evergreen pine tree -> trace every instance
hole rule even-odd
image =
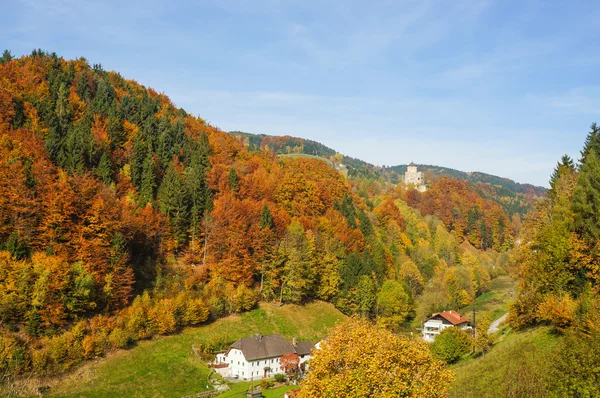
[[[14,99],[14,107],[15,113],[12,119],[12,125],[14,129],[18,129],[24,126],[26,117],[25,118],[24,109],[24,104],[22,100],[18,99]]]
[[[351,196],[345,193],[342,199],[341,203],[335,202],[333,207],[342,214],[346,218],[348,225],[352,228],[357,228],[356,219],[356,212]]]
[[[98,165],[96,169],[96,175],[106,184],[110,184],[112,181],[111,176],[112,178],[112,164],[111,160],[106,152],[103,152]]]
[[[144,161],[140,185],[139,202],[141,206],[145,206],[147,203],[151,203],[153,201],[156,188],[156,175],[154,159],[154,152],[152,151],[152,147],[149,143],[148,146],[146,157]]]
[[[600,237],[600,159],[593,148],[587,153],[585,161],[582,165],[578,178],[576,187],[573,193],[573,210],[575,218],[574,226],[576,230],[581,237],[590,241],[597,241]]]
[[[585,163],[587,157],[592,150],[596,152],[596,155],[600,154],[600,126],[599,128],[595,122],[590,127],[590,131],[587,136],[585,141],[583,150],[581,152],[582,158],[580,161],[580,165],[584,165],[582,164]]]
[[[133,184],[139,189],[141,186],[142,175],[143,173],[144,162],[147,156],[147,151],[148,145],[144,143],[140,133],[139,132],[134,136],[133,150],[133,154],[131,162],[131,179]]]
[[[231,167],[229,171],[228,178],[228,183],[231,188],[236,193],[239,187],[239,177],[235,168]]]
[[[92,145],[93,140],[91,130],[92,123],[90,117],[86,116],[75,124],[68,132],[63,142],[62,149],[58,156],[58,163],[66,169],[74,173],[81,174],[85,171],[86,166],[92,166],[92,157],[95,157],[96,147]]]
[[[568,170],[569,171],[575,171],[575,166],[573,160],[569,156],[565,154],[557,164],[551,176],[550,181],[550,188],[548,194],[552,199],[555,194],[555,187],[561,175]]]
[[[89,83],[87,74],[85,72],[83,73],[82,73],[78,81],[76,91],[81,100],[86,101],[86,102],[90,100],[92,95],[91,90],[90,84]]]
[[[64,83],[59,85],[57,77],[54,77],[49,85],[56,87],[59,86],[51,92],[55,95],[55,100],[53,104],[49,104],[47,111],[47,121],[49,125],[49,132],[46,138],[45,145],[53,161],[64,167],[63,162],[64,142],[69,129],[71,115],[68,105],[68,89]]]
[[[198,141],[189,139],[185,144],[186,161],[187,167],[185,173],[185,178],[184,182],[190,205],[190,231],[192,239],[197,236],[200,228],[200,221],[204,214],[212,209],[212,194],[206,180],[206,175],[210,167],[210,162],[208,158],[210,151],[207,135],[203,133]]]
[[[12,60],[14,58],[9,50],[4,50],[4,51],[1,58],[0,56],[0,64],[4,64]]]
[[[108,134],[110,141],[111,148],[114,150],[120,148],[127,140],[123,127],[122,118],[120,113],[118,107],[116,99],[114,99],[108,113]]]
[[[165,214],[170,217],[171,224],[176,241],[180,244],[184,242],[186,238],[188,220],[189,220],[187,196],[183,180],[175,169],[172,162],[168,167],[165,175],[158,190],[157,198],[159,202],[159,208]]]
[[[26,259],[29,255],[29,246],[22,240],[17,232],[13,232],[9,237],[6,245],[6,249],[11,255],[14,259],[19,260]]]
[[[93,112],[105,115],[107,115],[110,108],[116,96],[114,89],[111,84],[106,78],[101,78],[97,84],[96,95],[93,102],[92,107]]]
[[[175,152],[175,139],[173,130],[171,124],[167,116],[161,116],[158,127],[158,132],[159,136],[158,140],[157,153],[160,165],[163,170],[167,168],[172,159],[172,155],[177,152]]]
[[[359,253],[355,252],[346,256],[346,260],[343,264],[341,271],[341,278],[342,282],[343,290],[347,292],[356,286],[361,275],[365,275],[365,268],[361,257]]]
[[[264,204],[261,211],[261,216],[260,227],[263,229],[268,228],[272,230],[275,228],[274,222],[271,213],[267,204]]]
[[[359,222],[359,228],[361,231],[364,237],[368,237],[374,234],[374,229],[372,224],[371,221],[366,213],[361,209],[357,210],[357,214]]]

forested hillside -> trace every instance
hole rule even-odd
[[[68,369],[83,359],[99,356],[111,349],[127,347],[134,342],[253,308],[259,300],[299,304],[316,298],[332,302],[346,314],[359,313],[394,331],[416,316],[426,316],[430,311],[468,304],[486,290],[492,277],[505,272],[511,256],[499,252],[511,248],[513,228],[504,210],[460,182],[442,181],[421,198],[367,174],[356,173],[348,180],[323,161],[303,158],[278,158],[272,150],[248,150],[242,141],[175,107],[166,96],[96,65],[90,66],[85,59],[67,60],[37,49],[31,55],[14,60],[6,51],[0,62],[0,380],[32,373],[43,374]]]
[[[338,163],[342,163],[348,167],[350,178],[365,178],[369,180],[376,180],[383,184],[394,185],[400,183],[406,171],[406,165],[380,167],[369,164],[361,160],[338,154],[332,149],[317,142],[301,138],[286,136],[270,136],[262,134],[252,134],[236,131],[230,133],[241,141],[250,150],[270,150],[277,154],[288,154],[292,153],[312,155],[334,160]],[[502,207],[509,217],[516,216],[516,222],[520,223],[520,217],[532,210],[536,202],[546,196],[546,189],[542,187],[517,183],[509,179],[478,172],[469,173],[449,168],[429,165],[417,165],[424,174],[426,182],[430,184],[444,177],[468,182],[480,196],[495,202]]]
[[[532,210],[536,202],[546,196],[546,189],[542,187],[536,186],[529,184],[521,184],[506,178],[504,178],[479,172],[471,172],[469,173],[449,168],[429,165],[418,165],[419,170],[425,174],[426,181],[433,182],[445,177],[469,182],[482,197],[492,200],[502,206],[509,216],[517,215],[521,216]],[[406,165],[387,167],[385,171],[392,171],[402,176],[406,171]]]

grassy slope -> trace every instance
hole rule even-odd
[[[508,305],[512,302],[516,287],[516,283],[508,276],[500,276],[492,280],[490,287],[490,291],[483,294],[475,299],[474,303],[459,310],[461,314],[471,321],[473,321],[473,309],[476,309],[476,318],[479,319],[483,316],[487,315],[492,322],[508,312]]]
[[[111,354],[107,357],[93,362],[86,363],[71,374],[63,377],[55,383],[50,383],[52,396],[61,397],[151,397],[177,397],[206,390],[205,382],[208,374],[208,367],[194,356],[191,349],[192,345],[210,341],[217,336],[226,336],[231,342],[239,338],[260,333],[265,334],[278,333],[290,338],[295,336],[301,339],[310,339],[315,341],[327,334],[327,330],[345,317],[330,304],[322,302],[314,302],[305,306],[287,305],[281,307],[271,304],[262,304],[260,308],[240,315],[231,316],[201,327],[186,329],[179,334],[142,342],[132,349]]]
[[[219,398],[238,398],[245,397],[246,391],[248,391],[250,387],[251,383],[249,382],[241,382],[230,385],[231,389],[219,395]],[[285,385],[276,387],[263,391],[263,396],[266,398],[280,398],[284,396],[285,392],[295,389],[298,389],[298,386],[292,385]],[[254,386],[256,386],[260,383],[254,381]]]
[[[499,342],[494,345],[489,353],[482,357],[462,361],[453,366],[456,376],[456,380],[452,385],[449,397],[502,397],[506,395],[506,376],[520,366],[529,367],[544,366],[544,358],[558,342],[558,338],[545,326],[520,332],[509,331]]]

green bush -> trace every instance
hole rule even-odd
[[[276,382],[285,382],[286,378],[285,375],[281,374],[275,374],[274,378]]]
[[[431,345],[431,351],[433,356],[450,364],[457,362],[462,356],[468,352],[472,344],[472,338],[465,332],[455,327],[448,327],[441,332],[435,339],[435,340]]]

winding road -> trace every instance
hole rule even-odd
[[[489,334],[497,332],[499,329],[499,325],[505,321],[508,315],[508,313],[507,313],[502,316],[490,324],[488,331]]]

